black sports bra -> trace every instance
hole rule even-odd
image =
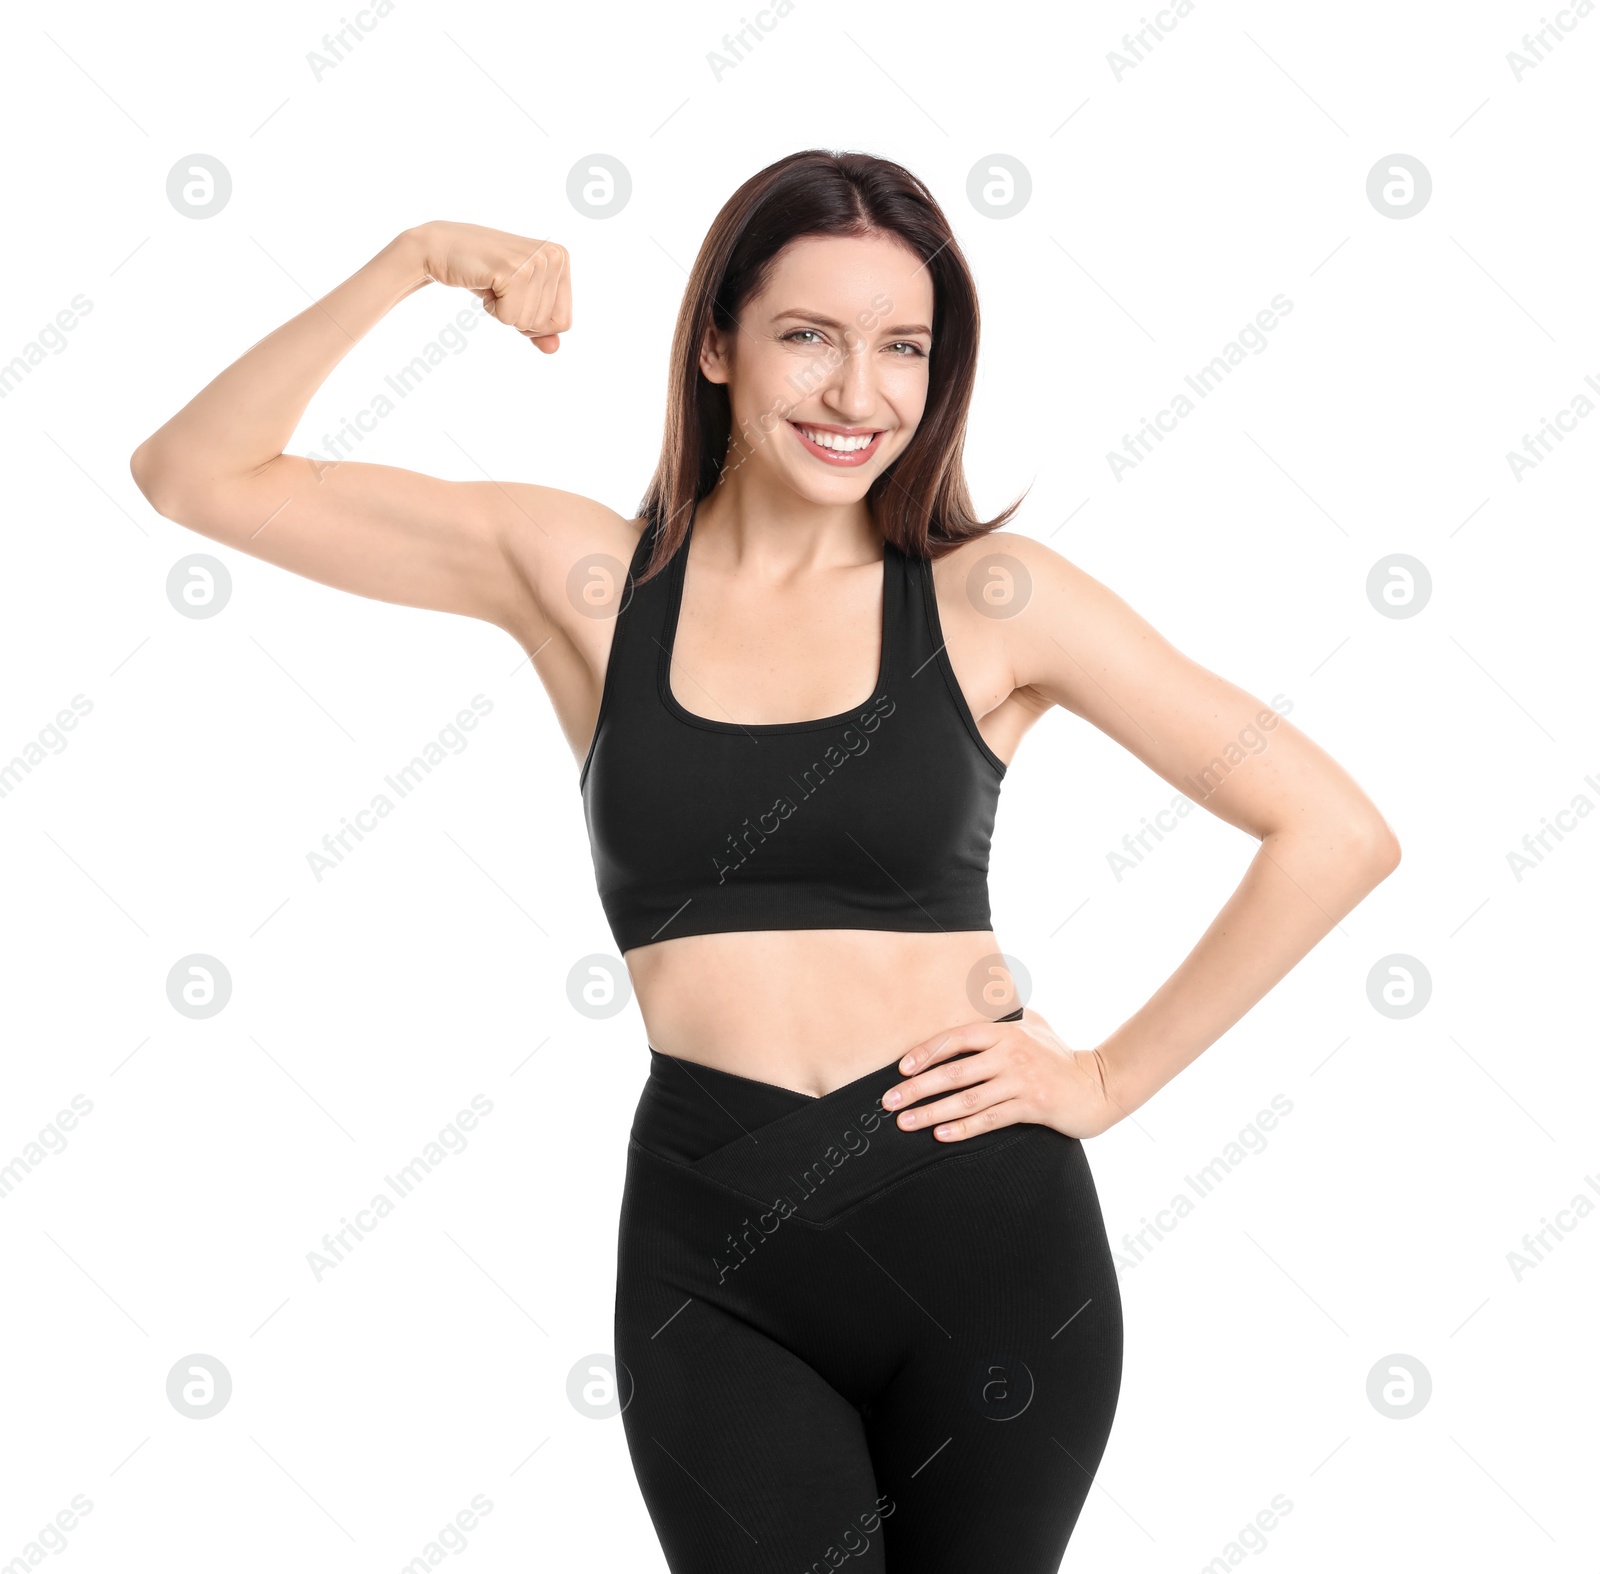
[[[579,780],[600,899],[620,953],[661,940],[714,932],[837,928],[912,932],[989,930],[988,859],[1004,764],[983,741],[944,648],[930,564],[885,541],[880,666],[870,698],[835,716],[792,723],[742,724],[693,715],[677,703],[668,681],[690,535],[654,579],[637,584],[654,538],[647,525],[634,554],[622,609],[616,617],[596,729]]]

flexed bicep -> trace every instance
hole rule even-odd
[[[316,390],[369,329],[406,296],[436,280],[476,292],[490,315],[550,352],[571,324],[571,287],[567,251],[556,243],[468,225],[430,224],[402,233],[347,280],[241,355],[140,446],[130,461],[135,480],[158,512],[200,533],[320,582],[375,598],[480,617],[527,636],[538,636],[543,615],[535,588],[541,534],[578,527],[602,506],[556,489],[532,488],[521,498],[501,482],[451,482],[402,468],[349,461],[340,451],[302,456],[284,451]]]

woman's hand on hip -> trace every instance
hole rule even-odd
[[[1110,1095],[1104,1062],[1098,1052],[1070,1050],[1043,1018],[1028,1010],[1021,1021],[971,1021],[916,1045],[898,1064],[908,1078],[884,1093],[883,1108],[897,1113],[897,1126],[907,1130],[933,1129],[936,1140],[954,1142],[1006,1125],[1036,1122],[1076,1138],[1099,1135],[1122,1115]],[[907,1107],[942,1093],[932,1102],[915,1109]]]

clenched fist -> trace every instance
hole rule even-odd
[[[514,327],[544,353],[553,353],[560,347],[559,335],[569,330],[572,322],[569,256],[565,248],[552,240],[538,240],[467,223],[432,221],[411,232],[422,249],[425,271],[434,281],[471,290],[498,321]]]

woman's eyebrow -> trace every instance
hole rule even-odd
[[[833,329],[844,329],[850,325],[839,322],[821,313],[800,309],[791,309],[776,314],[772,320],[776,322],[791,318],[802,319]],[[919,333],[931,335],[931,328],[922,324],[903,324],[884,328],[880,331],[891,334],[908,334]]]

